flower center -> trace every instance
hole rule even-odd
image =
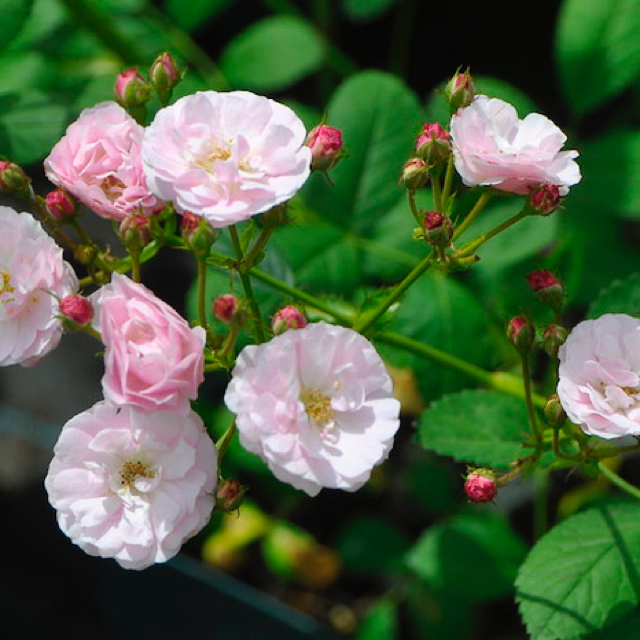
[[[123,463],[119,473],[119,483],[122,488],[130,488],[134,484],[135,480],[141,477],[146,478],[153,478],[155,475],[153,471],[148,468],[146,464],[139,460],[134,461],[127,461]]]
[[[209,173],[214,173],[214,165],[217,160],[228,160],[232,154],[230,148],[226,147],[216,147],[212,152],[196,161],[195,164]]]
[[[108,176],[102,180],[102,182],[100,186],[109,202],[114,203],[117,199],[121,197],[125,187],[124,183],[114,176]]]
[[[331,399],[318,388],[305,388],[303,387],[300,394],[300,400],[304,405],[308,416],[320,427],[324,427],[334,421],[335,417],[331,405]]]
[[[10,294],[14,293],[15,289],[11,284],[11,277],[9,273],[4,271],[0,270],[0,296],[6,293]],[[7,302],[11,300],[3,300],[3,302]]]

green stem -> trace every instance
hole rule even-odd
[[[460,225],[457,226],[452,239],[454,241],[461,236],[464,232],[475,220],[482,211],[493,195],[488,191],[484,191],[470,212]]]
[[[421,214],[416,202],[416,193],[414,189],[407,189],[407,195],[410,209],[415,220],[421,229],[424,223],[422,214]]]
[[[246,297],[249,304],[251,314],[255,325],[257,338],[259,343],[265,342],[266,338],[262,318],[258,306],[249,275],[244,270],[244,258],[239,237],[235,225],[229,227],[230,234],[234,250],[238,263],[238,270]]]
[[[197,263],[198,310],[199,325],[208,331],[208,325],[205,306],[206,290],[206,283],[207,267],[206,258],[198,258]]]
[[[633,497],[640,500],[640,490],[623,479],[610,469],[602,462],[598,462],[598,467],[601,473],[607,477],[610,481],[621,489],[629,494]]]
[[[453,181],[455,175],[454,158],[453,160],[453,153],[448,160],[443,189],[442,192],[442,202],[443,212],[447,212],[448,206],[448,202],[451,192]]]
[[[232,423],[216,443],[216,446],[218,450],[218,466],[219,466],[235,434],[236,430],[236,424],[235,419]]]
[[[526,354],[521,354],[522,376],[524,384],[525,402],[530,428],[536,440],[536,449],[541,452],[543,445],[543,432],[541,431],[537,422],[537,418],[532,399],[532,392],[528,353]]]
[[[443,209],[442,192],[440,181],[440,171],[431,174],[431,183],[434,206],[437,211],[441,212],[445,211]]]
[[[249,269],[253,266],[257,258],[265,247],[274,231],[272,228],[262,230],[260,235],[253,246],[243,259]]]
[[[481,246],[492,238],[518,222],[529,215],[530,215],[527,211],[523,210],[486,233],[465,244],[458,252],[458,257],[463,257],[469,255],[477,250]]]
[[[137,283],[141,282],[140,263],[140,256],[139,252],[130,252],[131,260],[131,276],[133,281]]]
[[[600,459],[604,459],[616,456],[625,453],[639,451],[640,449],[640,443],[635,445],[630,445],[622,447],[604,447],[600,449],[597,449],[592,452],[593,457]]]

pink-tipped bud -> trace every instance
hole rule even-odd
[[[433,210],[424,213],[423,229],[424,231],[424,238],[430,245],[444,248],[449,246],[453,232],[453,226],[451,220],[446,216],[440,212]]]
[[[230,294],[223,294],[215,298],[213,305],[213,313],[216,318],[226,324],[231,323],[238,310],[239,304],[238,299],[234,296]]]
[[[181,234],[187,246],[196,256],[205,258],[209,255],[210,249],[216,238],[216,230],[208,223],[206,219],[186,210],[182,215],[181,226]]]
[[[494,472],[489,469],[476,469],[467,475],[464,487],[466,494],[470,500],[476,503],[488,502],[493,500],[497,493],[497,486]]]
[[[77,208],[77,204],[74,198],[67,192],[59,188],[48,193],[45,199],[45,203],[48,210],[52,217],[60,221],[72,216],[76,213]]]
[[[0,192],[7,193],[21,197],[28,195],[30,184],[30,179],[19,165],[8,161],[0,161]]]
[[[151,81],[157,92],[162,103],[166,103],[170,98],[172,89],[178,84],[181,78],[181,74],[174,58],[169,52],[164,52],[157,56],[151,66],[149,75]]]
[[[400,181],[400,185],[404,185],[409,189],[414,190],[423,186],[428,182],[429,176],[427,163],[422,158],[411,158],[404,164]]]
[[[335,166],[343,154],[342,134],[340,130],[326,125],[318,125],[310,131],[304,143],[310,148],[312,157],[311,166],[313,170],[326,172]]]
[[[216,490],[216,507],[221,510],[227,512],[236,511],[242,504],[246,490],[242,484],[234,479],[227,479],[220,483]]]
[[[533,189],[528,196],[527,207],[532,213],[544,216],[549,215],[559,207],[561,202],[561,197],[558,185],[543,184],[538,187]]]
[[[543,333],[542,340],[543,349],[549,356],[556,357],[560,347],[567,340],[567,331],[564,327],[554,324],[548,326]]]
[[[561,281],[553,274],[549,270],[542,269],[532,272],[525,277],[531,288],[543,303],[557,309],[563,307],[565,296],[565,288]]]
[[[123,243],[128,250],[134,252],[138,252],[148,244],[152,238],[151,229],[151,219],[142,215],[133,213],[124,218],[120,224],[119,233]]]
[[[117,101],[125,108],[129,109],[139,107],[146,103],[150,98],[151,92],[151,86],[134,67],[117,75],[114,89]]]
[[[446,86],[444,92],[445,98],[449,104],[451,110],[456,111],[460,108],[470,105],[473,101],[475,97],[475,86],[471,75],[468,71],[461,73],[456,73]]]
[[[82,327],[86,325],[92,320],[94,313],[91,302],[85,297],[78,295],[69,295],[61,299],[59,306],[59,313],[65,318]]]
[[[416,139],[415,146],[416,153],[426,160],[429,165],[436,165],[441,164],[447,161],[451,153],[451,149],[450,136],[449,132],[438,123],[427,123],[423,127],[420,133]]]
[[[301,329],[307,326],[307,321],[299,309],[294,306],[290,305],[278,311],[272,318],[272,330],[275,336],[291,329]]]
[[[543,410],[546,420],[550,426],[555,427],[562,425],[566,421],[567,417],[560,401],[558,395],[554,394],[548,398]]]
[[[507,336],[510,341],[521,354],[525,354],[530,350],[534,340],[535,332],[532,324],[527,317],[520,315],[510,320],[507,329]]]

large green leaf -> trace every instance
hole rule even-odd
[[[50,98],[34,91],[18,95],[8,94],[0,94],[0,148],[12,161],[22,164],[28,164],[39,160],[46,156],[62,134],[66,123],[67,110],[63,107],[52,102]]]
[[[369,71],[352,76],[339,87],[328,106],[328,123],[342,130],[347,155],[331,172],[333,188],[323,175],[314,174],[300,193],[307,205],[339,226],[367,236],[375,227],[379,219],[393,207],[403,193],[397,183],[403,163],[411,153],[414,139],[422,121],[421,109],[416,98],[403,82],[394,76],[376,71]]]
[[[421,445],[442,455],[449,455],[457,460],[482,465],[501,467],[506,466],[521,454],[523,441],[527,436],[529,429],[526,409],[523,401],[494,391],[466,390],[459,393],[446,396],[433,404],[420,417],[418,428],[418,438]]]
[[[398,311],[389,326],[391,330],[422,342],[481,366],[492,365],[494,348],[490,324],[481,305],[467,288],[453,279],[436,272],[428,272],[412,286],[402,300]],[[448,392],[456,391],[476,382],[456,370],[451,370],[420,357],[381,345],[381,351],[395,366],[412,368],[415,372],[423,397],[427,400],[432,400]]]
[[[2,16],[2,20],[0,20],[0,51],[6,49],[10,43],[20,32],[28,18],[33,4],[33,0],[0,0],[0,16]]]
[[[253,24],[234,39],[223,52],[220,62],[222,72],[235,87],[264,91],[271,91],[284,88],[318,69],[323,62],[325,51],[323,41],[311,25],[304,20],[291,16],[274,16]]]
[[[164,0],[165,12],[175,21],[178,26],[188,31],[196,30],[228,6],[232,0],[189,0],[189,2],[184,2],[184,0]]]
[[[432,587],[444,591],[450,596],[477,601],[487,600],[506,595],[511,591],[518,568],[526,554],[526,548],[522,540],[513,533],[504,517],[494,512],[472,512],[459,515],[444,523],[429,528],[418,541],[407,556],[407,565]]]
[[[569,107],[576,115],[581,116],[598,106],[630,85],[640,72],[640,0],[565,0],[559,18],[556,45],[556,55],[564,90]]]
[[[35,51],[11,51],[0,55],[0,83],[3,93],[19,93],[26,90],[34,89],[47,90],[55,80],[53,63],[41,53]]]
[[[636,502],[605,505],[584,512],[570,518],[557,526],[539,540],[520,569],[516,583],[517,597],[523,619],[533,640],[552,640],[584,637],[586,633],[600,629],[621,618],[640,602],[640,506]]]
[[[589,318],[597,318],[606,313],[624,313],[635,316],[640,315],[640,274],[635,273],[625,278],[614,282],[600,293],[599,297],[592,303],[588,313]]]
[[[363,620],[360,628],[354,640],[397,640],[398,636],[397,609],[397,604],[392,598],[381,598],[375,602],[373,606],[368,610]]]

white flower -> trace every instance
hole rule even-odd
[[[391,380],[379,355],[368,340],[352,330],[320,322],[298,330],[290,330],[264,344],[246,347],[239,356],[225,395],[226,405],[237,414],[236,422],[242,445],[263,459],[277,478],[315,496],[323,486],[355,491],[369,479],[372,468],[387,457],[399,424],[399,402],[393,397]]]
[[[180,414],[158,411],[153,414],[144,413],[132,407],[119,407],[101,402],[73,418],[63,427],[45,483],[50,502],[57,511],[58,524],[64,533],[88,554],[113,558],[124,568],[143,569],[154,563],[164,562],[177,554],[182,544],[201,529],[209,519],[214,503],[213,491],[217,481],[217,451],[196,413]]]

